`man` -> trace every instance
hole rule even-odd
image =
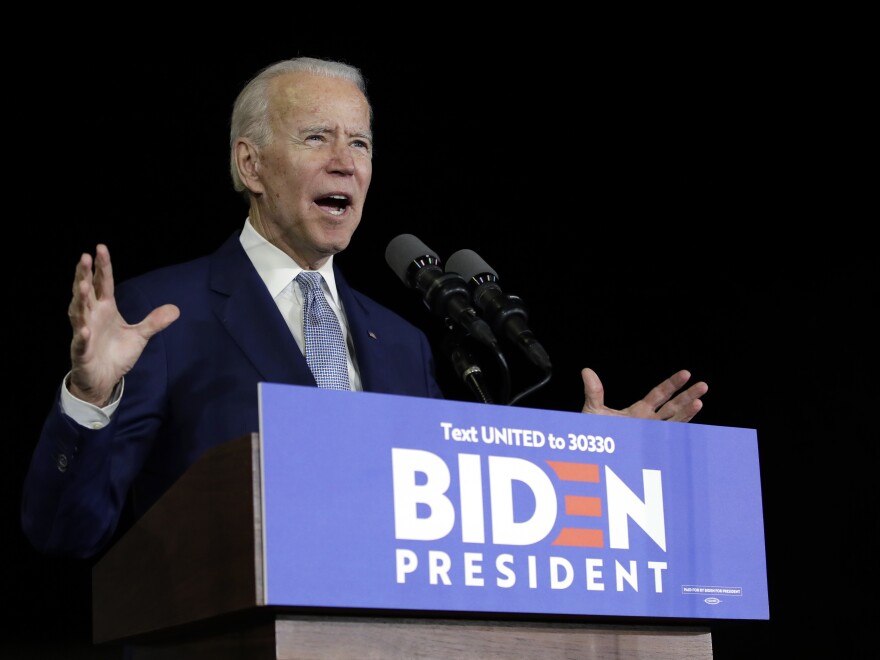
[[[91,557],[102,551],[113,537],[128,497],[138,517],[208,448],[258,429],[257,383],[318,384],[304,357],[303,295],[294,280],[302,270],[321,273],[323,293],[344,328],[347,380],[352,390],[441,398],[426,335],[401,317],[351,288],[332,258],[347,247],[361,219],[372,172],[372,113],[361,73],[350,65],[301,57],[269,66],[246,85],[235,102],[231,124],[230,158],[233,184],[250,202],[245,225],[211,255],[141,275],[115,287],[109,250],[99,244],[93,257],[85,253],[77,264],[69,313],[72,328],[71,367],[59,390],[58,402],[46,420],[23,488],[22,528],[35,548],[47,553]],[[602,384],[592,370],[584,368],[585,412],[688,421],[700,410],[707,385],[699,382],[678,393],[691,376],[682,370],[653,389],[644,399],[621,411],[605,408]]]

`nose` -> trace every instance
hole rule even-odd
[[[331,148],[331,156],[328,167],[331,171],[350,175],[355,173],[355,159],[348,144],[342,141],[336,141]]]

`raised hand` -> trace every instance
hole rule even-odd
[[[176,320],[180,313],[176,305],[169,304],[160,306],[135,325],[128,324],[118,311],[115,298],[112,268],[108,247],[100,243],[96,248],[94,260],[91,255],[84,253],[77,264],[73,286],[73,295],[67,311],[74,335],[71,342],[71,373],[68,385],[71,393],[76,397],[99,406],[107,405],[116,385],[138,360],[150,338]]]
[[[581,373],[584,385],[585,401],[582,412],[586,413],[669,421],[688,422],[700,411],[703,405],[701,398],[708,390],[708,385],[701,380],[684,390],[680,389],[692,378],[690,372],[683,370],[677,372],[650,390],[644,398],[621,410],[612,409],[604,405],[604,388],[597,374],[591,368],[584,368]]]

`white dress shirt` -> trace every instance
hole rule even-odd
[[[303,270],[292,258],[270,243],[257,232],[248,220],[245,225],[240,238],[242,245],[286,321],[290,330],[300,349],[304,354],[303,323],[303,296],[300,288],[295,281],[296,276]],[[354,347],[346,316],[339,299],[333,268],[333,256],[317,271],[324,277],[323,290],[328,302],[339,320],[346,343],[349,380],[352,390],[361,391],[362,386],[355,360]]]

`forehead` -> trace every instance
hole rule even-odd
[[[343,122],[353,130],[364,131],[369,130],[369,107],[366,98],[354,83],[344,79],[327,77],[304,72],[290,72],[277,77],[272,81],[270,89],[271,111],[274,118],[283,121],[289,120],[324,123]]]

